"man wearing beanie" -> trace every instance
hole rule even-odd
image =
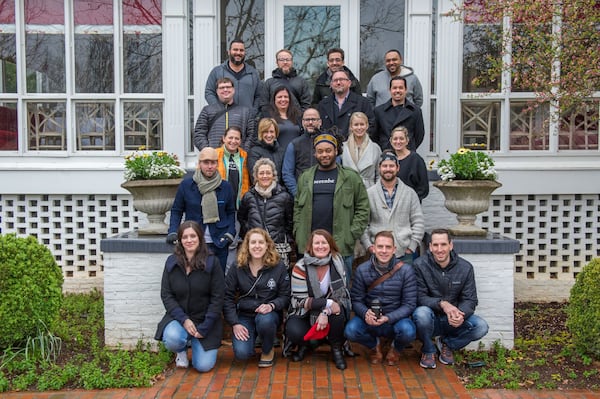
[[[167,238],[167,243],[173,243],[177,238],[177,230],[185,213],[185,220],[192,220],[198,222],[203,229],[205,242],[218,259],[225,273],[229,245],[235,237],[235,206],[233,190],[230,184],[222,179],[217,170],[218,155],[215,149],[211,147],[205,147],[200,151],[197,168],[193,176],[185,178],[179,185],[174,202],[171,209],[170,222]]]
[[[352,272],[353,253],[356,240],[360,238],[368,222],[370,209],[366,189],[359,174],[355,171],[337,164],[336,160],[339,143],[332,134],[323,133],[316,136],[313,142],[317,164],[303,172],[298,179],[297,192],[295,197],[294,216],[294,234],[299,251],[303,253],[310,232],[320,228],[329,231],[333,236],[344,259],[346,274],[349,283]]]

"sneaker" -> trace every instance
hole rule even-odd
[[[435,369],[436,367],[435,354],[430,354],[422,353],[421,359],[419,364],[422,368],[429,369]]]
[[[176,358],[176,367],[181,368],[188,368],[189,366],[189,361],[187,351],[181,351],[183,352],[178,352]]]
[[[439,337],[439,336],[435,338],[435,343],[437,348],[439,352],[439,360],[442,364],[449,365],[453,365],[454,363],[454,359],[452,350],[450,350],[446,344],[442,342],[441,337]]]

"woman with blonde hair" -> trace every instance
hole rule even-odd
[[[237,266],[230,269],[225,279],[225,298],[223,310],[226,321],[233,327],[232,341],[234,354],[237,359],[246,360],[254,356],[256,338],[260,338],[262,353],[257,367],[272,367],[274,359],[274,344],[277,331],[282,321],[282,311],[288,307],[290,296],[290,282],[287,270],[281,262],[273,241],[265,230],[259,228],[255,228],[248,231],[238,249],[237,260]]]
[[[368,134],[369,123],[367,115],[362,112],[355,112],[350,116],[348,140],[343,144],[342,163],[343,165],[357,171],[361,176],[366,188],[371,187],[378,180],[378,162],[381,152],[380,146],[371,141]]]
[[[279,177],[278,181],[281,182],[281,175],[283,159],[285,148],[281,146],[278,140],[279,134],[280,133],[278,124],[276,120],[272,118],[261,118],[258,124],[258,140],[254,146],[248,151],[248,167],[251,174],[255,164],[258,159],[265,158],[270,159],[275,165],[277,173]],[[253,183],[255,183],[254,177],[251,175],[250,178]]]
[[[400,169],[397,175],[403,183],[410,187],[417,193],[418,197],[421,202],[429,194],[429,185],[426,165],[421,156],[417,152],[409,150],[409,135],[406,127],[399,125],[392,129],[390,136],[390,143],[398,159],[399,163]]]

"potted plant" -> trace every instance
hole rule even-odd
[[[138,228],[138,234],[144,235],[155,234],[167,234],[168,227],[164,220],[166,212],[171,208],[177,189],[186,171],[180,165],[176,155],[161,151],[145,152],[143,146],[136,151],[125,156],[125,169],[124,176],[126,181],[120,185],[132,194],[134,209],[147,214],[148,225]]]
[[[449,159],[440,160],[437,171],[442,180],[433,183],[434,186],[441,190],[445,198],[445,207],[450,211],[456,214],[459,224],[450,228],[451,234],[459,236],[486,236],[488,232],[475,224],[476,215],[489,209],[489,201],[491,193],[502,185],[496,181],[497,175],[494,161],[490,155],[482,151],[473,151],[461,147],[457,152],[450,155]]]

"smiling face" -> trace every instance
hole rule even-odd
[[[447,234],[432,234],[430,243],[429,248],[437,264],[444,268],[449,264],[450,260],[450,254],[453,248],[453,244]]]
[[[404,104],[406,96],[406,89],[405,82],[400,79],[396,79],[391,81],[390,92],[393,106],[397,105]]]
[[[230,48],[229,51],[229,60],[231,64],[238,66],[242,64],[244,64],[243,63],[245,59],[245,46],[243,43],[239,43],[235,42],[237,43],[232,43]]]
[[[262,141],[268,144],[273,144],[277,137],[277,133],[274,125],[272,123],[267,129],[262,132]]]
[[[183,232],[181,236],[181,243],[186,253],[193,255],[199,247],[200,243],[199,237],[194,229],[188,226]]]
[[[338,52],[333,52],[328,55],[328,57],[327,64],[330,71],[333,72],[343,69],[344,63],[344,58],[342,54]]]
[[[395,181],[397,174],[399,170],[398,164],[392,160],[384,160],[379,167],[380,177],[384,182],[388,182]]]
[[[385,56],[385,63],[386,69],[387,69],[391,76],[395,76],[399,73],[402,62],[402,59],[399,54],[395,51],[389,51]]]
[[[285,111],[288,109],[290,101],[289,93],[286,89],[282,89],[275,94],[274,101],[276,108],[280,111]]]
[[[277,65],[281,70],[284,74],[289,74],[293,65],[293,59],[292,54],[286,51],[280,51],[277,55],[276,57]]]
[[[368,121],[361,116],[352,117],[350,125],[350,130],[356,139],[361,140],[365,137],[367,131],[368,125]]]
[[[379,236],[375,239],[374,246],[374,253],[376,258],[378,262],[382,265],[389,263],[394,255],[396,248],[394,244],[394,240],[392,238],[384,236]]]
[[[223,138],[224,145],[227,151],[232,154],[237,152],[241,144],[241,133],[235,129],[231,129],[226,132]]]
[[[320,118],[319,112],[313,108],[309,108],[304,112],[303,116],[302,123],[304,130],[311,134],[320,129],[321,123],[322,122]]]
[[[261,188],[265,189],[269,187],[275,179],[275,175],[271,166],[267,164],[265,164],[258,167],[257,174],[257,183]]]
[[[251,233],[248,243],[249,248],[249,253],[252,259],[258,260],[262,260],[267,250],[268,246],[266,241],[262,234],[256,233]]]
[[[223,82],[218,84],[217,89],[217,95],[221,103],[226,104],[231,104],[233,101],[235,90],[233,84],[229,82]]]
[[[405,130],[394,130],[390,139],[390,142],[392,147],[397,153],[405,150],[407,146],[409,141]]]
[[[320,259],[324,258],[330,254],[331,250],[330,246],[328,242],[324,236],[318,234],[314,234],[312,242],[312,251],[315,257]]]
[[[335,146],[333,144],[326,142],[321,142],[315,146],[315,157],[319,166],[321,170],[329,170],[335,168],[336,156],[337,154]]]

